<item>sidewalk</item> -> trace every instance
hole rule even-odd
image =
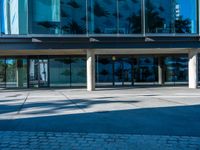
[[[67,133],[45,132],[16,132],[0,132],[0,149],[3,150],[200,150],[200,138],[190,137],[168,136],[156,136],[150,135],[152,136],[145,135],[111,134],[98,134],[76,133]]]
[[[89,92],[83,89],[39,89],[35,90],[31,89],[21,90],[4,90],[0,91],[0,150],[29,150],[33,149],[38,150],[89,150],[87,149],[96,150],[158,150],[200,150],[200,89],[193,90],[186,87],[156,87],[152,88],[129,88],[97,89],[97,91]]]

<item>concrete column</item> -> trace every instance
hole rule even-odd
[[[164,83],[164,73],[163,68],[162,57],[158,57],[158,81],[159,85],[163,85]]]
[[[87,90],[90,91],[94,91],[95,89],[95,54],[94,50],[90,49],[88,49],[87,52]]]
[[[189,70],[188,68],[189,72],[189,88],[194,88],[195,90],[198,86],[198,50],[194,49],[195,50],[190,50],[189,53]]]

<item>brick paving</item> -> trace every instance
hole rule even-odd
[[[171,136],[164,136],[142,135],[120,134],[104,134],[82,133],[70,133],[62,132],[64,133],[50,132],[26,132],[18,131],[20,132],[12,131],[2,131],[0,134],[0,150],[130,150],[188,150],[200,150],[200,137]]]

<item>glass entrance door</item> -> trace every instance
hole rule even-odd
[[[128,57],[118,58],[115,57],[114,62],[114,85],[133,85],[133,59]]]
[[[149,83],[153,84],[152,83],[156,82],[158,77],[157,76],[158,72],[157,74],[157,64],[156,59],[155,57],[147,56],[140,56],[142,57],[138,57],[137,62],[137,66],[135,66],[135,67],[137,71],[134,72],[136,73],[135,76],[136,82],[145,83],[145,84]]]
[[[49,84],[48,79],[48,59],[41,59],[35,58],[37,59],[33,58],[35,59],[29,59],[29,87],[37,87],[35,88],[42,87],[48,87]]]

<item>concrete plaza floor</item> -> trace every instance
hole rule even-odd
[[[189,89],[186,87],[158,87],[144,88],[140,88],[125,88],[97,89],[97,91],[92,92],[88,92],[84,89],[32,89],[16,90],[12,89],[8,90],[0,90],[0,129],[1,133],[8,131],[26,132],[35,133],[33,132],[54,133],[85,133],[89,134],[130,135],[166,136],[191,137],[200,138],[200,89]]]

